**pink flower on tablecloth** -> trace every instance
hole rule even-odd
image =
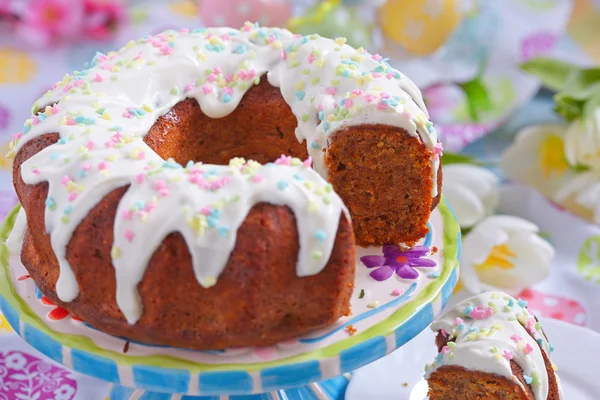
[[[518,297],[528,302],[528,307],[537,317],[541,317],[557,319],[566,322],[581,326],[585,326],[587,320],[586,311],[580,303],[569,298],[552,295],[533,289],[525,289]]]
[[[110,37],[118,27],[126,23],[128,16],[125,4],[120,0],[84,0],[84,16],[85,22],[83,28],[83,34],[91,39],[100,40],[105,40],[110,38]]]
[[[0,106],[0,130],[7,129],[10,119],[10,113],[9,109],[1,105]]]
[[[80,1],[64,0],[30,0],[22,17],[22,21],[17,28],[17,34],[30,45],[41,47],[47,46],[55,43],[60,40],[77,37],[78,33],[81,29],[83,14],[83,5]]]
[[[77,391],[77,383],[69,370],[21,351],[2,351],[0,355],[0,398],[15,399],[60,400],[73,400]]]
[[[521,62],[526,62],[535,57],[544,55],[551,51],[555,44],[558,38],[554,33],[546,32],[538,32],[524,39],[521,43]]]

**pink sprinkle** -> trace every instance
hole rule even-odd
[[[392,79],[394,77],[394,73],[390,72],[391,73],[386,74],[386,78],[388,79]]]
[[[352,94],[356,96],[361,96],[363,93],[363,91],[359,89],[356,89],[352,91]]]
[[[446,338],[448,337],[448,332],[444,329],[446,328],[441,328],[441,330],[440,330],[443,337]]]
[[[189,31],[189,29],[187,28],[182,28],[181,27],[180,32],[184,33],[188,33]]]
[[[305,160],[303,161],[303,165],[306,167],[311,167],[312,165],[312,157],[310,156]]]
[[[205,207],[203,207],[199,212],[205,216],[209,216],[211,213],[211,207],[207,206]]]
[[[213,73],[212,73],[207,76],[207,81],[213,83],[211,82],[215,82],[217,80],[217,76]]]
[[[292,157],[290,156],[281,155],[280,158],[275,161],[275,164],[280,165],[285,165],[289,166],[291,165]]]
[[[138,160],[144,160],[145,158],[145,152],[141,151],[138,153],[138,157],[137,155]]]
[[[33,170],[32,168],[32,173],[36,174],[34,175],[39,175],[41,172],[39,169],[35,168]]]
[[[103,81],[105,79],[98,73],[97,73],[94,79],[94,81],[98,83]]]
[[[85,82],[81,79],[79,79],[73,82],[74,86],[79,87]]]
[[[433,148],[434,159],[437,160],[438,160],[441,155],[443,155],[443,146],[441,142],[439,142],[435,144]]]
[[[149,213],[150,212],[156,208],[156,204],[153,202],[149,202],[146,204],[145,211]]]
[[[353,103],[351,99],[347,98],[344,103],[344,108],[348,109],[352,107]]]
[[[308,58],[309,64],[312,64],[316,59],[316,57],[311,53]]]
[[[208,94],[212,92],[212,90],[211,86],[206,83],[202,86],[202,90],[204,94]]]
[[[55,104],[53,105],[51,110],[53,115],[59,113],[61,111],[58,105],[59,104]]]
[[[487,311],[480,305],[473,309],[469,315],[474,319],[476,320],[480,320],[485,319],[487,315]],[[493,316],[493,311],[492,314]]]
[[[378,109],[380,110],[384,110],[388,107],[386,103],[382,102],[379,102],[377,106]]]
[[[20,130],[19,132],[12,134],[12,139],[14,140],[18,140],[22,138],[22,133]]]
[[[213,73],[217,75],[221,74],[222,72],[220,68],[221,67],[215,66],[217,67],[213,68]]]
[[[325,93],[331,95],[335,95],[337,91],[338,90],[334,87],[329,87],[325,89]]]
[[[251,180],[253,181],[251,182],[257,183],[261,182],[264,178],[264,176],[260,175],[255,175]]]
[[[293,38],[297,38],[295,39],[302,37],[302,35],[298,34],[293,34]]]
[[[505,350],[503,354],[503,357],[507,360],[512,360],[513,358],[512,352],[508,350]]]
[[[77,196],[78,196],[77,192],[73,192],[69,194],[68,199],[68,200],[72,202],[72,201],[76,200]]]
[[[103,63],[101,66],[102,69],[110,71],[112,70],[112,65],[111,65],[108,63]]]
[[[66,176],[63,176],[61,180],[61,184],[65,185],[71,181],[71,179],[68,175],[64,175]]]
[[[268,39],[268,44],[272,44],[275,40],[275,37],[274,36],[270,36]]]
[[[524,350],[523,350],[526,355],[528,355],[532,353],[533,351],[533,347],[528,343],[527,343],[524,348]]]
[[[128,110],[127,110],[123,113],[123,117],[130,119],[133,118],[133,114]]]
[[[510,337],[514,342],[518,342],[522,340],[521,336],[517,335],[519,334],[515,334]]]
[[[319,111],[323,111],[325,107],[324,104],[320,104],[319,103],[318,108]]]
[[[403,292],[404,291],[398,288],[396,288],[392,291],[391,295],[394,296],[398,296],[402,294]]]
[[[488,318],[494,315],[494,312],[492,308],[490,307],[488,307],[485,311],[486,318],[487,316]]]
[[[135,236],[135,233],[131,230],[127,230],[124,232],[124,236],[127,241],[132,242]]]
[[[231,94],[229,95],[233,94],[233,89],[231,87],[227,86],[222,90],[227,94]]]
[[[71,118],[67,118],[67,125],[73,126],[71,125],[76,125],[76,123],[75,119]]]
[[[91,163],[87,162],[82,165],[82,169],[85,171],[89,171],[92,167]]]
[[[224,76],[225,81],[229,83],[230,82],[233,80],[233,74],[228,74]]]
[[[109,167],[109,163],[107,161],[103,161],[98,164],[98,169],[100,170],[104,170],[108,168]]]
[[[166,183],[162,181],[156,181],[153,185],[154,189],[156,190],[160,190],[166,188]]]
[[[287,58],[286,53],[282,50],[284,49],[280,49],[280,59],[282,60],[286,60]]]
[[[93,141],[88,141],[88,144],[87,142],[86,146],[90,151],[94,149],[95,145]]]
[[[372,75],[375,78],[379,78],[383,75],[382,74],[377,72],[373,72]]]
[[[376,54],[372,56],[372,59],[376,61],[380,61],[384,58],[380,55],[378,54]]]
[[[38,119],[37,115],[32,118],[32,123],[33,125],[37,125],[39,123],[39,119]]]
[[[376,96],[372,94],[369,94],[365,96],[365,100],[369,103],[370,103],[376,100],[377,98]]]
[[[464,321],[460,318],[457,317],[454,322],[454,326],[456,327],[464,323]]]
[[[195,84],[193,83],[189,83],[191,84],[187,84],[184,88],[184,92],[186,93],[192,91],[195,86]]]
[[[161,54],[166,55],[171,55],[173,50],[169,45],[161,47]]]
[[[146,176],[142,173],[141,173],[137,175],[136,176],[136,181],[139,185],[140,184],[144,181],[145,177]]]
[[[56,89],[58,86],[57,82],[56,84],[55,82],[51,87],[52,89]]]
[[[133,212],[130,210],[124,210],[122,213],[122,218],[126,220],[131,220],[133,216]]]
[[[66,85],[63,89],[63,93],[64,91],[65,93],[69,91],[72,87],[72,84],[70,84]]]
[[[444,346],[441,351],[442,354],[448,354],[446,353],[450,352],[450,347],[448,346]]]
[[[219,37],[225,41],[230,40],[230,36],[227,34],[223,34]]]
[[[137,53],[139,54],[133,59],[137,61],[138,60],[142,59],[142,52]]]

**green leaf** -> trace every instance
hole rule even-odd
[[[467,109],[472,120],[477,122],[481,113],[492,109],[492,105],[486,88],[480,77],[480,75],[472,80],[458,85],[462,88],[462,89],[466,97],[467,103]]]
[[[487,164],[480,161],[471,156],[461,154],[445,152],[444,151],[442,159],[442,165],[458,164],[458,163],[475,165],[480,166],[484,166]]]
[[[543,85],[555,91],[560,91],[565,89],[569,75],[579,70],[579,68],[573,65],[560,61],[540,57],[531,60],[521,65],[520,68],[525,71],[541,80]]]
[[[586,101],[575,99],[567,94],[563,93],[560,93],[554,96],[555,105],[554,110],[557,113],[561,115],[568,121],[572,121],[581,117],[583,113],[583,108]]]
[[[582,116],[584,120],[592,120],[595,118],[595,114],[600,111],[600,87],[596,91],[592,93],[585,103],[583,109]]]

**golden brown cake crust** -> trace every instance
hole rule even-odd
[[[20,166],[27,159],[58,140],[58,134],[46,134],[27,142],[16,155],[13,171],[15,188],[28,219],[28,228],[22,252],[23,263],[42,292],[50,299],[91,325],[111,334],[143,342],[199,349],[215,349],[237,346],[264,346],[292,338],[335,321],[348,312],[355,270],[355,242],[352,226],[345,218],[341,218],[333,252],[324,270],[315,276],[301,278],[296,275],[298,236],[294,214],[286,207],[262,203],[253,208],[238,231],[236,246],[223,273],[214,287],[206,290],[199,285],[193,273],[189,252],[181,235],[174,233],[168,236],[156,251],[138,288],[145,309],[141,318],[133,327],[126,322],[115,301],[115,275],[110,255],[113,238],[113,224],[118,202],[128,188],[123,187],[113,191],[98,203],[76,229],[67,248],[67,259],[76,276],[81,293],[72,303],[62,303],[54,292],[59,270],[44,223],[45,203],[48,191],[47,183],[28,186],[22,181]],[[330,178],[336,190],[355,215],[354,228],[361,244],[396,242],[412,243],[425,235],[430,210],[434,208],[440,197],[432,198],[431,154],[420,141],[398,128],[374,125],[348,128],[334,136],[326,161],[331,168]],[[263,162],[272,161],[283,154],[307,158],[306,144],[297,142],[294,131],[298,123],[278,90],[264,80],[249,90],[236,110],[226,117],[215,119],[205,116],[195,100],[184,100],[157,121],[143,140],[162,157],[185,163],[189,160],[200,160],[206,163],[225,164],[233,157],[239,156]],[[406,223],[405,228],[392,233],[393,217]],[[373,151],[372,158],[366,159],[360,154]],[[441,172],[437,183],[441,190]],[[393,172],[392,176],[375,176]],[[337,168],[342,162],[346,169]],[[393,213],[394,203],[399,211]]]

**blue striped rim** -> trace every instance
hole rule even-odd
[[[425,304],[418,312],[414,314],[410,320],[410,323],[404,329],[395,331],[395,342],[397,348],[402,346],[412,339],[428,326],[434,319],[434,314],[432,304]]]
[[[433,239],[433,229],[431,224],[428,220],[427,225],[428,231],[426,236],[424,240],[424,245],[428,247],[430,247],[432,243]]]
[[[129,399],[132,394],[134,393],[135,389],[127,388],[122,386],[116,385],[114,385],[109,396],[109,400],[120,400]]]
[[[71,351],[73,369],[84,374],[90,375],[109,382],[116,383],[120,382],[117,365],[115,361],[107,358],[98,356],[78,349],[73,348]]]
[[[318,385],[321,389],[330,399],[335,400],[343,400],[345,396],[346,389],[348,385],[349,381],[345,376],[339,376],[334,378],[324,381],[318,383]]]
[[[350,348],[345,350],[340,353],[340,367],[341,371],[350,371],[360,367],[385,356],[387,353],[387,348],[385,336],[377,336],[360,343]]]
[[[172,398],[172,394],[153,392],[146,392],[140,396],[138,400],[171,400]]]
[[[136,365],[132,366],[133,381],[136,387],[143,387],[149,390],[157,390],[178,393],[187,393],[191,377],[190,372],[186,370],[172,369],[167,369],[159,367]]]
[[[213,372],[201,373],[199,376],[199,387],[201,393],[210,394],[217,394],[221,393],[223,387],[227,387],[232,394],[240,394],[251,393],[253,388],[253,383],[252,378],[248,372],[242,371],[224,371],[222,372]]]
[[[51,338],[44,333],[27,324],[24,324],[23,339],[32,346],[53,360],[59,363],[63,363],[62,345]]]
[[[15,332],[19,332],[19,322],[20,320],[18,315],[9,303],[0,295],[0,308],[4,316]]]
[[[262,387],[264,391],[276,390],[281,388],[296,387],[304,385],[313,382],[321,380],[322,375],[319,361],[314,360],[305,362],[269,368],[262,370],[260,374],[262,381]]]

